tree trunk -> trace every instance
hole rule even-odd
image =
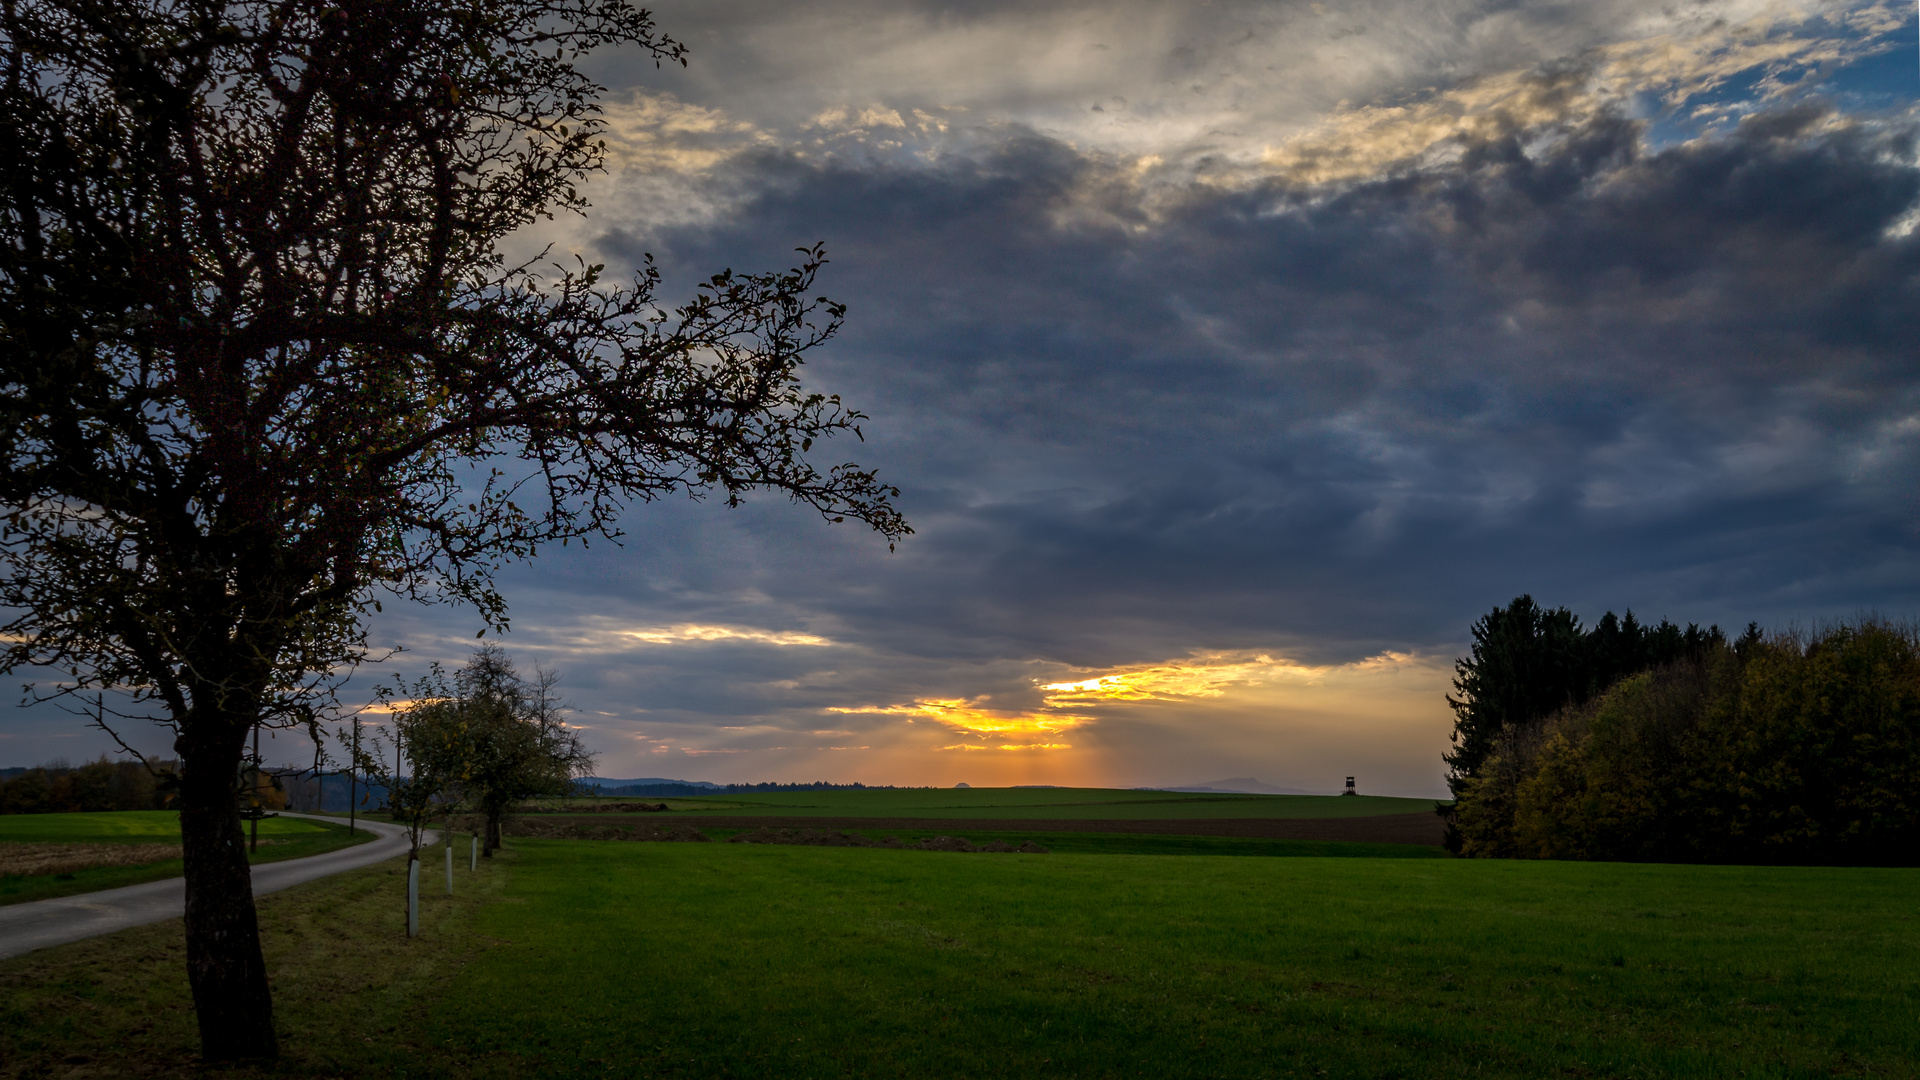
[[[482,856],[490,859],[501,845],[503,812],[498,810],[489,810],[486,817]]]
[[[238,810],[235,782],[244,734],[182,745],[180,812],[186,897],[185,926],[188,971],[205,1061],[222,1061],[278,1057],[270,991],[262,955],[248,861]]]

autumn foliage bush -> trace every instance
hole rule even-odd
[[[1920,865],[1920,633],[1913,627],[1863,621],[1832,626],[1813,634],[1719,641],[1682,660],[1626,677],[1588,701],[1503,730],[1481,768],[1462,785],[1454,812],[1464,856],[1651,861],[1881,865]]]

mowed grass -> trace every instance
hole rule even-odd
[[[1376,796],[1321,796],[1204,794],[1114,789],[1039,788],[976,788],[968,789],[882,789],[781,792],[672,799],[671,810],[727,816],[818,816],[997,819],[1061,819],[1166,820],[1222,818],[1333,818],[1433,812],[1435,800]],[[591,805],[592,800],[576,800],[576,805]]]
[[[505,942],[473,962],[430,1011],[427,1035],[457,1076],[843,1077],[1105,1077],[1456,1076],[1913,1077],[1920,1055],[1920,930],[1913,901],[1920,878],[1913,870],[1737,868],[1444,860],[1270,859],[1120,855],[980,855],[764,846],[517,841],[506,901],[479,910],[475,931]]]
[[[595,1077],[1914,1077],[1920,1056],[1920,937],[1912,900],[1920,879],[1914,870],[1691,867],[1489,861],[1110,855],[1025,856],[735,845],[516,840],[495,864],[458,876],[459,897],[423,889],[423,938],[399,938],[399,861],[264,898],[261,919],[287,1054],[274,1068],[223,1070],[220,1076]],[[0,1076],[191,1075],[192,1028],[174,922],[0,962]]]
[[[171,811],[122,811],[116,812],[16,815],[0,815],[0,843],[16,842],[89,844],[179,842],[178,813]],[[120,887],[181,876],[183,860],[174,858],[137,865],[90,868],[57,875],[0,875],[0,906]],[[260,863],[312,856],[372,839],[364,829],[350,836],[346,826],[298,818],[274,817],[259,821],[260,846],[249,854],[251,862]]]

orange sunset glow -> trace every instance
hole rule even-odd
[[[827,708],[831,714],[899,718],[906,722],[873,745],[890,768],[932,776],[941,758],[919,759],[916,755],[960,753],[975,762],[1006,761],[1006,768],[991,766],[975,782],[1105,784],[1122,782],[1109,773],[1115,738],[1167,740],[1172,760],[1193,749],[1244,738],[1278,715],[1297,716],[1302,732],[1297,748],[1350,737],[1351,728],[1383,725],[1425,750],[1440,727],[1438,711],[1447,665],[1436,658],[1389,651],[1349,664],[1314,665],[1260,651],[1197,651],[1180,658],[1101,671],[1064,671],[1074,677],[1031,680],[1032,705],[996,705],[993,695],[917,698],[905,703]],[[965,742],[935,744],[905,725],[930,720],[937,731],[963,734]],[[972,754],[988,750],[1017,752],[1015,757]],[[1408,715],[1420,718],[1404,733]]]
[[[1325,673],[1330,668],[1315,668],[1261,654],[1256,655],[1218,653],[1200,655],[1186,661],[1171,661],[1134,670],[1122,670],[1079,680],[1040,684],[1049,705],[1127,701],[1173,700],[1181,698],[1221,696],[1232,686],[1257,684],[1281,679],[1308,680]]]
[[[982,708],[967,700],[918,700],[907,705],[855,708],[834,707],[827,710],[834,713],[891,715],[928,718],[968,735],[983,738],[1011,739],[1055,734],[1090,722],[1091,717],[1061,713],[1010,713]],[[1021,743],[1007,742],[999,745],[1000,749],[1057,750],[1071,749],[1071,745],[1063,743]],[[939,748],[943,750],[985,749],[981,745],[964,744]]]

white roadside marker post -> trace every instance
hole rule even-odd
[[[470,871],[477,871],[477,835],[470,836],[471,841],[470,856]]]
[[[453,852],[451,844],[451,837],[449,837],[445,852],[446,860],[446,886],[448,895],[453,895],[453,878],[454,868]]]
[[[417,936],[418,926],[418,895],[419,859],[410,857],[408,870],[407,937],[412,938]]]

